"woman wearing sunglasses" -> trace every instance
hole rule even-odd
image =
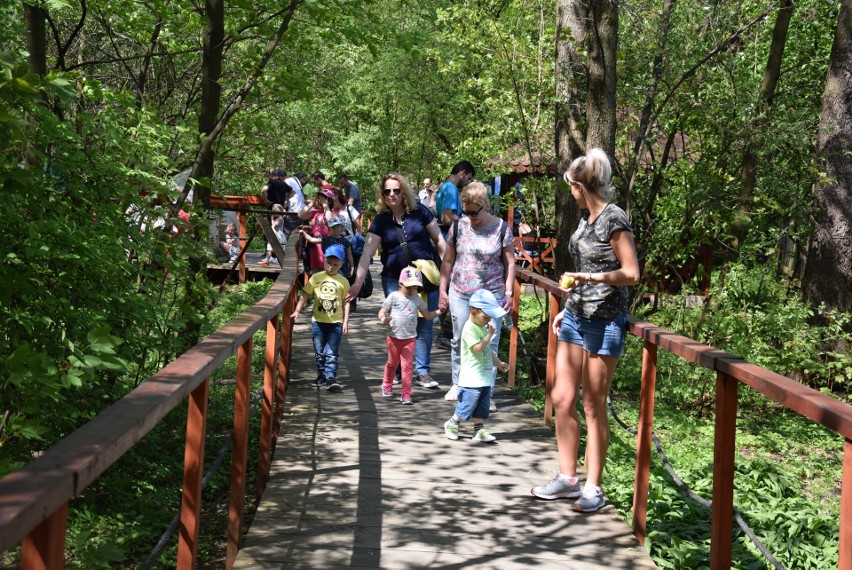
[[[479,289],[489,290],[504,307],[511,303],[515,275],[514,242],[511,228],[506,222],[490,213],[488,190],[482,182],[474,181],[467,185],[460,195],[463,217],[451,224],[447,233],[447,246],[445,254],[442,258],[439,306],[450,311],[453,325],[453,338],[451,342],[452,386],[445,396],[447,400],[454,401],[458,399],[459,372],[461,361],[461,346],[462,330],[470,315],[468,303],[470,296]],[[496,355],[499,342],[502,319],[491,319],[496,332],[491,339],[492,352]]]
[[[428,208],[418,203],[407,180],[397,173],[389,173],[383,177],[378,187],[377,204],[377,213],[368,230],[356,276],[347,296],[347,302],[356,299],[368,272],[370,261],[381,244],[382,286],[386,296],[399,289],[399,276],[402,270],[417,260],[433,260],[435,248],[439,256],[443,257],[446,244],[437,224],[435,217]],[[415,347],[415,382],[426,388],[438,388],[438,383],[431,378],[432,321],[419,317],[417,327],[417,339]],[[429,311],[435,311],[438,306],[438,290],[427,294],[427,306]]]

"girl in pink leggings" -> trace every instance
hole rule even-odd
[[[414,267],[409,266],[403,269],[399,278],[400,289],[389,294],[384,301],[378,315],[379,321],[390,327],[386,341],[388,352],[388,359],[384,369],[382,388],[382,395],[390,398],[393,394],[392,384],[396,369],[401,364],[401,404],[412,405],[411,393],[414,353],[417,331],[418,311],[426,319],[431,320],[439,316],[444,310],[429,311],[425,302],[418,294],[418,289],[422,287],[422,273]]]

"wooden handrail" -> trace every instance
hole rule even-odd
[[[284,339],[289,340],[293,325],[291,315],[296,297],[297,259],[292,256],[265,297],[175,360],[92,420],[59,442],[35,460],[0,480],[0,553],[23,541],[22,568],[63,568],[66,515],[69,500],[78,495],[135,445],[171,411],[186,399],[189,404],[186,445],[183,499],[178,568],[193,568],[197,551],[200,481],[207,408],[207,385],[209,376],[234,353],[240,352],[238,367],[238,402],[243,408],[251,374],[251,340],[256,332],[267,326],[267,382],[277,377],[277,389],[265,384],[264,398],[276,393],[277,402],[263,402],[262,414],[271,414],[275,409],[275,418],[262,418],[264,440],[277,432],[289,370],[290,349],[281,350]],[[230,522],[228,555],[236,552],[241,514],[233,511],[237,500],[232,497],[232,514],[237,520]],[[247,441],[248,422],[242,416],[235,418],[235,441]],[[262,446],[257,469],[265,475],[269,469],[269,450],[274,442]],[[244,494],[244,472],[232,478],[232,493]],[[297,237],[293,234],[288,242],[288,251],[295,251]],[[282,339],[280,344],[276,335],[279,316]],[[278,361],[278,375],[268,369]],[[243,450],[235,446],[234,457]],[[234,561],[229,555],[228,566]]]
[[[628,323],[628,333],[644,340],[640,398],[640,408],[633,510],[633,529],[638,539],[644,544],[650,467],[650,453],[654,408],[653,402],[657,367],[657,348],[662,349],[717,373],[716,404],[710,567],[716,569],[730,568],[731,559],[733,500],[733,485],[738,385],[742,383],[789,409],[837,433],[845,439],[841,490],[839,552],[838,569],[852,570],[852,406],[783,376],[732,355],[657,326],[631,317]],[[517,269],[516,281],[533,284],[549,294],[551,302],[551,321],[554,313],[554,306],[568,295],[555,281],[529,271]],[[551,425],[552,405],[549,396],[553,374],[552,370],[556,339],[548,326],[548,366],[544,416],[546,425]],[[515,358],[517,346],[512,336],[510,343],[510,359]],[[516,297],[513,306],[513,318],[517,322],[519,302]]]

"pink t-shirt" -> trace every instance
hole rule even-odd
[[[514,241],[510,227],[502,220],[498,219],[495,223],[482,227],[471,226],[469,218],[463,217],[450,227],[447,236],[447,243],[455,247],[456,257],[451,276],[450,291],[455,295],[465,299],[478,289],[488,289],[499,299],[503,298],[505,291],[505,271],[502,254],[502,248],[513,245]],[[457,226],[458,236],[454,235]]]

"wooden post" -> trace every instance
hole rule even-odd
[[[642,365],[640,397],[640,409],[638,430],[634,487],[633,514],[632,524],[635,535],[641,544],[645,544],[650,471],[650,461],[655,398],[655,388],[657,365],[657,346],[646,339],[644,343]]]
[[[24,537],[22,542],[21,565],[21,570],[58,570],[65,567],[64,553],[67,523],[67,516],[68,504],[64,503],[60,508],[46,518]]]
[[[255,498],[258,502],[264,493],[271,462],[273,410],[273,395],[276,377],[277,349],[277,327],[278,319],[277,314],[267,322],[265,361],[264,370],[264,382],[262,398],[260,435],[257,468],[257,485]]]
[[[550,312],[549,310],[547,353],[545,399],[545,406],[544,413],[545,423],[548,428],[553,428],[553,407],[551,393],[555,379],[555,360],[557,335],[553,333],[551,325],[559,312],[559,298],[549,292]]]
[[[245,494],[250,396],[252,341],[250,337],[238,350],[237,357],[237,382],[235,399],[232,458],[230,486],[229,520],[227,537],[226,558],[226,569],[230,570],[233,566],[239,547],[241,535],[241,525]]]
[[[513,284],[513,299],[511,313],[514,326],[510,329],[509,348],[509,369],[507,382],[510,387],[514,387],[516,382],[516,372],[519,326],[519,321],[518,317],[520,300],[520,295],[521,289],[519,281],[516,278]]]
[[[247,215],[245,211],[240,211],[237,213],[239,225],[239,234],[242,239],[247,239]],[[246,258],[247,250],[241,257],[239,261],[239,283],[241,284],[246,281]],[[244,244],[247,242],[240,241]]]
[[[716,570],[729,569],[731,565],[733,513],[733,488],[735,457],[737,399],[738,380],[720,372],[717,377],[715,435],[713,471],[713,488],[711,514],[710,568]]]
[[[184,570],[195,569],[197,560],[202,494],[202,487],[205,447],[206,423],[208,407],[209,379],[205,379],[188,397],[188,412],[186,424],[185,454],[177,564],[177,568]]]
[[[842,474],[840,512],[840,524],[838,570],[852,570],[852,440],[846,438],[844,446],[844,453]]]

